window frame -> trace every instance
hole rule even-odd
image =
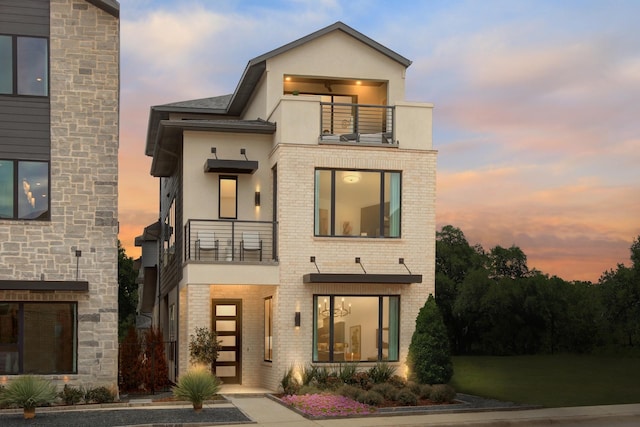
[[[238,219],[238,176],[226,175],[219,175],[218,196],[218,219]],[[223,204],[222,195],[222,184],[223,180],[234,181],[235,183],[235,194],[233,204],[234,202],[234,216],[222,216],[222,208]]]
[[[269,296],[264,298],[264,345],[263,360],[266,362],[273,362],[273,296]]]
[[[51,172],[50,161],[25,159],[0,159],[0,164],[4,163],[8,163],[12,164],[12,183],[11,185],[13,193],[12,198],[12,217],[0,217],[0,220],[23,221],[51,221]],[[47,184],[44,196],[47,199],[46,204],[46,210],[42,214],[35,218],[21,217],[20,212],[20,203],[19,199],[21,194],[21,190],[25,192],[25,196],[27,190],[23,188],[20,188],[19,181],[21,170],[20,165],[24,163],[40,163],[46,165],[47,170],[46,174]]]
[[[2,33],[1,36],[10,38],[11,52],[11,88],[11,92],[0,92],[0,96],[10,96],[33,97],[45,98],[50,96],[50,41],[48,37],[25,35],[6,34]],[[19,76],[26,74],[19,69],[19,60],[18,41],[20,39],[36,39],[45,41],[44,47],[46,51],[45,54],[46,57],[43,64],[46,68],[44,71],[45,86],[43,94],[21,93],[19,87]]]
[[[325,168],[321,167],[314,169],[314,221],[313,226],[314,237],[349,238],[390,239],[402,239],[402,170],[366,169]],[[343,172],[366,173],[378,173],[380,176],[379,199],[379,209],[378,216],[380,235],[363,235],[362,232],[355,235],[348,235],[340,234],[336,228],[336,175]],[[319,171],[330,171],[330,202],[328,232],[327,234],[320,234],[320,209],[319,205],[320,191],[320,178]],[[397,195],[393,195],[389,193],[389,210],[393,209],[391,204],[394,199],[397,203],[397,217],[394,216],[396,223],[393,227],[398,229],[392,233],[390,228],[389,235],[385,235],[385,211],[386,177],[388,174],[390,180],[388,192],[394,187],[393,176],[397,176],[395,185],[397,186]]]
[[[342,299],[349,298],[353,299],[360,298],[378,298],[378,318],[376,324],[376,338],[377,360],[363,360],[363,355],[361,350],[360,355],[360,360],[353,360],[354,363],[367,362],[389,362],[394,363],[400,361],[400,353],[401,331],[400,325],[401,317],[401,300],[400,295],[387,294],[383,295],[369,295],[347,294],[323,293],[313,295],[312,363],[326,363],[331,364],[338,363],[351,362],[348,360],[334,360],[334,353],[335,335],[334,326],[336,322],[334,314],[335,305],[338,298]],[[328,360],[321,360],[318,356],[318,342],[319,328],[318,321],[319,315],[318,310],[320,298],[328,298],[328,307],[330,312],[328,329]],[[383,355],[383,347],[377,344],[383,342],[384,332],[386,329],[390,335],[393,332],[390,330],[392,321],[396,324],[393,334],[396,347],[394,350],[396,357],[391,359],[390,354],[390,347],[386,360]],[[384,329],[384,298],[389,298],[389,307],[391,306],[391,300],[394,299],[396,308],[395,310],[396,318],[392,320],[389,308],[387,313],[389,326]],[[361,321],[362,326],[368,325]]]
[[[48,302],[32,301],[12,301],[4,300],[0,303],[13,304],[18,305],[17,318],[17,339],[16,344],[18,356],[18,372],[6,372],[0,373],[0,375],[22,375],[32,373],[38,375],[57,375],[78,374],[78,354],[79,342],[78,338],[79,334],[78,327],[79,323],[78,302],[74,301],[52,301]],[[70,336],[72,348],[72,366],[71,370],[64,370],[56,372],[40,372],[28,371],[24,369],[25,361],[25,306],[32,305],[40,306],[51,305],[63,305],[64,303],[68,308],[72,308],[73,318],[71,321],[72,335]],[[51,356],[56,354],[50,351]]]

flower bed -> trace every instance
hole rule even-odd
[[[359,415],[369,414],[376,411],[376,408],[356,401],[347,397],[325,393],[321,394],[287,395],[280,398],[283,403],[296,409],[306,415],[314,417],[325,417]]]

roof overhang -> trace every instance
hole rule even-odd
[[[422,275],[402,274],[368,274],[364,273],[356,274],[330,273],[311,273],[303,275],[303,283],[358,283],[381,284],[403,284],[422,283]]]
[[[56,281],[34,280],[0,280],[0,290],[20,290],[43,291],[63,291],[84,292],[88,292],[88,281]]]
[[[85,0],[89,3],[101,9],[115,17],[119,19],[120,11],[120,6],[118,1],[114,0]]]
[[[262,120],[161,120],[159,123],[159,128],[154,149],[151,170],[151,175],[157,177],[166,177],[171,176],[174,171],[178,161],[180,148],[183,140],[183,132],[187,130],[194,131],[222,132],[237,133],[268,134],[274,134],[276,129],[276,124]]]

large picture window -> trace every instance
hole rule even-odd
[[[77,373],[77,305],[73,303],[38,303],[0,302],[0,374],[54,374]]]
[[[314,335],[313,362],[372,361],[397,361],[399,357],[399,296],[351,296],[319,295],[314,297]]]
[[[49,162],[33,161],[0,160],[0,219],[13,219],[46,220],[50,219],[49,208]]]
[[[48,42],[46,38],[0,35],[0,94],[42,96],[48,96]]]
[[[349,170],[317,169],[315,179],[315,236],[348,236],[378,238],[383,237],[400,237],[401,201],[401,172]]]

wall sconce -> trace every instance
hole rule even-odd
[[[298,311],[296,311],[295,314],[295,327],[298,328],[301,326],[301,313]]]
[[[261,203],[260,192],[261,191],[256,191],[255,194],[255,206],[258,207],[259,207]]]

